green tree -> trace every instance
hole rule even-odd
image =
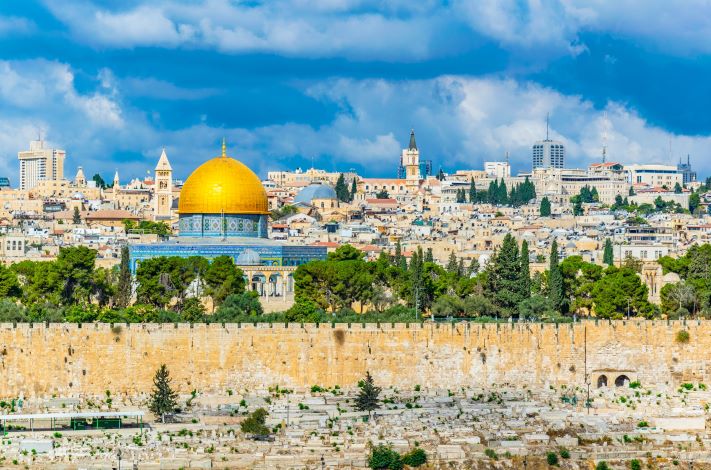
[[[17,275],[14,271],[0,264],[0,298],[21,297],[22,295],[22,289],[18,280]]]
[[[553,307],[556,311],[561,312],[563,307],[564,298],[563,283],[563,278],[560,269],[559,264],[558,245],[556,240],[552,241],[549,263],[548,288],[548,297]]]
[[[546,197],[545,196],[541,199],[540,208],[540,216],[545,217],[550,217],[551,215],[551,205],[550,200]]]
[[[95,182],[97,187],[103,189],[107,188],[107,184],[103,178],[99,173],[96,173],[91,179]]]
[[[697,210],[700,205],[700,195],[696,192],[692,192],[690,196],[689,197],[689,211],[693,214],[695,214]]]
[[[410,467],[418,467],[424,465],[427,461],[427,456],[424,450],[418,447],[415,448],[402,456],[402,463]]]
[[[215,307],[219,307],[228,296],[244,292],[245,288],[245,282],[243,273],[235,264],[232,257],[223,255],[213,259],[205,271],[204,280],[207,287],[207,292],[212,298]]]
[[[162,364],[156,372],[153,381],[154,387],[150,395],[148,409],[155,415],[160,417],[162,422],[165,423],[165,415],[173,411],[177,405],[177,393],[171,387],[171,381],[168,370],[165,364]]]
[[[525,239],[521,244],[520,261],[520,273],[521,291],[524,298],[530,297],[531,293],[531,282],[529,261],[529,252],[528,243]]]
[[[67,305],[72,304],[81,303],[85,305],[90,303],[93,292],[93,275],[97,251],[83,246],[72,247],[60,248],[58,257],[54,264],[57,274],[63,281],[63,285],[60,294],[62,302]]]
[[[355,176],[352,181],[350,193],[350,200],[349,202],[353,201],[357,192],[357,179]]]
[[[385,189],[383,189],[376,193],[375,197],[378,199],[386,199],[390,198],[390,196],[387,190]]]
[[[356,398],[354,406],[358,411],[368,411],[369,413],[380,408],[379,398],[382,388],[375,386],[374,381],[369,371],[366,371],[366,375],[364,379],[360,381],[358,385],[360,389]]]
[[[72,224],[77,225],[81,224],[81,216],[80,211],[78,206],[75,206],[74,209],[72,219]]]
[[[618,268],[611,266],[606,269],[603,277],[597,282],[592,290],[592,298],[596,315],[601,318],[622,318],[628,313],[632,315],[650,316],[654,310],[647,300],[648,290],[634,270],[628,267]]]
[[[268,413],[264,408],[259,408],[251,413],[240,425],[241,431],[246,434],[250,434],[260,436],[265,436],[271,434],[265,424]]]
[[[453,249],[450,253],[446,269],[450,274],[456,275],[458,272],[458,261]]]
[[[128,246],[123,246],[121,252],[121,260],[119,268],[119,274],[114,305],[119,308],[125,308],[129,306],[132,294],[132,277],[130,271],[130,255]]]
[[[433,251],[431,247],[428,247],[425,253],[425,257],[424,262],[427,263],[432,263],[434,262]]]
[[[603,262],[609,266],[614,265],[614,258],[613,245],[611,240],[608,237],[605,242],[603,254]]]
[[[403,468],[403,462],[399,454],[390,447],[382,444],[372,448],[368,461],[369,468],[376,470],[399,470]]]
[[[477,192],[474,180],[475,179],[471,178],[469,189],[469,202],[473,204],[476,202],[477,198]]]
[[[516,307],[520,301],[526,297],[525,292],[526,284],[522,282],[521,271],[521,266],[518,245],[512,234],[507,234],[504,238],[502,245],[489,264],[487,271],[488,289],[492,296],[495,304],[501,309],[502,313],[508,316],[516,312]]]
[[[680,182],[676,182],[674,187],[674,191],[676,194],[680,194],[683,192],[682,187],[679,183]]]
[[[335,186],[335,190],[338,200],[342,202],[350,202],[351,198],[350,192],[345,180],[344,174],[340,173]]]

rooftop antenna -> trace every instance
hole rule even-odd
[[[604,112],[603,132],[603,136],[602,157],[602,163],[606,163],[607,143],[607,128],[608,126],[607,111]]]
[[[509,151],[506,151],[505,154],[505,161],[508,165],[509,163]]]
[[[550,140],[549,139],[549,113],[547,113],[546,118],[546,141]]]
[[[225,137],[223,137],[222,142],[222,157],[225,158],[226,158],[226,141]]]

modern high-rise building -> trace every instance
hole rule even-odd
[[[544,140],[535,142],[532,149],[532,167],[534,170],[538,168],[564,168],[565,156],[565,149],[562,142],[551,140],[549,137],[549,120],[547,115],[546,122],[546,139]]]
[[[39,181],[48,180],[60,180],[64,178],[63,170],[66,154],[65,150],[45,148],[43,140],[30,141],[30,149],[25,151],[18,152],[18,158],[20,162],[20,189],[27,190],[34,188]]]
[[[677,171],[682,174],[683,184],[687,184],[696,181],[697,177],[697,173],[692,169],[690,162],[690,157],[691,156],[687,155],[687,162],[683,164],[680,158],[679,162],[677,166]]]
[[[533,146],[532,151],[532,165],[533,169],[542,168],[564,168],[565,156],[565,149],[562,142],[547,139],[545,140],[536,142]]]

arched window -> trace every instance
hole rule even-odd
[[[615,380],[615,386],[618,387],[625,387],[629,385],[630,381],[629,377],[625,375],[619,375]]]
[[[602,375],[598,377],[597,383],[597,387],[599,388],[603,387],[607,387],[608,383],[608,380],[606,375]]]

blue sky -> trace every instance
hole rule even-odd
[[[605,134],[611,159],[623,162],[674,162],[688,154],[703,175],[710,174],[711,104],[711,4],[704,0],[688,0],[682,3],[653,0],[466,0],[433,1],[309,0],[236,1],[222,0],[169,1],[157,0],[25,0],[0,2],[0,171],[17,183],[17,153],[42,129],[47,141],[67,150],[66,174],[72,175],[80,164],[88,175],[98,172],[109,178],[118,167],[123,180],[151,171],[164,145],[179,178],[185,178],[196,165],[218,153],[221,137],[227,138],[231,155],[244,161],[263,177],[269,169],[290,169],[314,165],[331,170],[355,169],[365,176],[392,176],[411,127],[415,128],[422,157],[433,160],[434,169],[479,168],[485,160],[501,159],[509,151],[515,172],[529,168],[531,143],[545,135],[545,115],[550,112],[551,136],[566,142],[570,166],[585,166],[599,158]]]

